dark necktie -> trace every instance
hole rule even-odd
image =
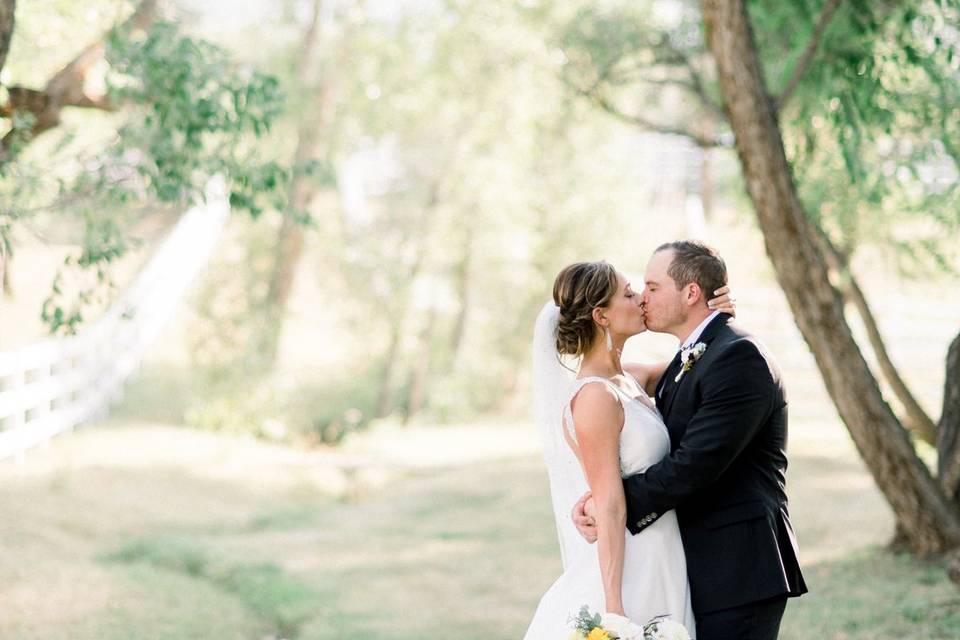
[[[664,372],[657,390],[657,399],[659,400],[663,398],[667,390],[667,388],[673,384],[673,379],[677,376],[680,364],[681,352],[679,349]]]

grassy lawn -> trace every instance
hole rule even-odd
[[[465,639],[520,638],[539,597],[560,571],[544,473],[531,434],[518,427],[484,428],[469,426],[374,433],[337,452],[301,452],[247,440],[170,427],[105,425],[59,439],[47,450],[33,453],[24,467],[0,465],[0,543],[7,552],[0,557],[0,638],[38,640],[335,638],[352,637],[405,640],[442,633]],[[893,529],[890,515],[841,431],[801,424],[794,432],[790,489],[796,526],[811,594],[789,605],[782,639],[960,638],[960,595],[937,565],[887,553],[881,548]],[[357,471],[389,452],[407,463],[376,474]]]

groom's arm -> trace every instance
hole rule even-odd
[[[684,435],[675,451],[643,473],[624,479],[628,529],[635,534],[654,522],[664,513],[674,508],[688,497],[714,483],[747,445],[775,407],[776,386],[767,364],[755,345],[747,340],[740,340],[729,346],[711,365],[710,370],[700,380],[702,402],[692,417]]]

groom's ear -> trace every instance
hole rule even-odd
[[[700,287],[696,282],[690,282],[685,288],[685,302],[691,306],[701,302],[707,302]]]

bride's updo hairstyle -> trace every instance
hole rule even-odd
[[[559,354],[580,357],[590,350],[599,333],[592,317],[593,308],[606,306],[617,292],[617,273],[613,266],[605,261],[574,263],[564,268],[556,277],[553,290],[553,300],[560,310],[558,323],[556,347]]]

